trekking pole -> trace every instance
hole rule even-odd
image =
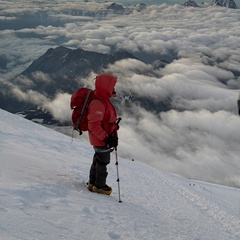
[[[72,138],[71,143],[73,143],[74,133],[74,129],[73,127],[72,134]]]
[[[122,203],[120,195],[120,180],[119,175],[118,162],[118,158],[117,147],[115,147],[115,151],[116,161],[115,166],[116,164],[117,174],[118,189],[119,199],[119,203]],[[117,117],[116,124],[118,125],[120,123],[121,119],[120,116],[118,119]],[[115,130],[114,133],[115,137],[117,133],[116,132]]]
[[[119,174],[118,163],[118,159],[117,148],[115,148],[116,161],[115,165],[116,165],[117,172],[117,176],[118,188],[119,202],[120,203],[122,203],[120,195],[120,183]]]

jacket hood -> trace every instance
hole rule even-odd
[[[117,77],[114,76],[110,74],[106,73],[101,73],[103,74],[99,74],[96,78],[95,85],[96,93],[101,95],[101,96],[109,98],[113,96],[116,96],[116,93],[113,92],[115,92],[114,89],[115,86],[117,81]]]

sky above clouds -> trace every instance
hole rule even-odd
[[[185,8],[180,5],[169,4],[151,5],[141,12],[137,11],[133,6],[129,6],[131,12],[126,15],[90,16],[86,13],[103,9],[110,3],[82,3],[78,1],[58,1],[54,2],[42,1],[0,1],[0,50],[0,60],[1,64],[0,75],[0,85],[9,84],[8,80],[21,73],[36,59],[45,53],[49,48],[61,45],[71,48],[77,48],[104,53],[110,53],[117,50],[127,50],[140,57],[143,51],[149,58],[145,63],[135,60],[123,60],[109,66],[107,70],[118,76],[117,92],[121,94],[121,90],[128,92],[130,96],[140,96],[147,97],[156,103],[171,99],[172,110],[153,114],[132,101],[130,105],[130,111],[123,111],[126,107],[123,100],[121,113],[123,118],[120,130],[120,154],[137,160],[146,162],[161,170],[179,173],[188,177],[240,186],[240,173],[239,154],[240,132],[239,128],[240,120],[237,114],[237,100],[239,92],[240,34],[240,9],[230,9],[212,6],[197,8]],[[44,96],[39,96],[30,90],[24,93],[13,87],[14,92],[24,98],[40,102],[58,118],[69,118],[70,114],[69,104],[70,94],[58,94],[52,102]],[[170,61],[165,68],[156,68],[150,63],[159,56]],[[48,80],[47,76],[42,76],[42,80]],[[90,76],[88,80],[94,77]]]

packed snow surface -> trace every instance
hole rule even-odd
[[[240,239],[240,189],[231,187],[223,186],[186,179],[180,176],[161,172],[143,163],[119,157],[120,195],[118,189],[115,151],[111,157],[111,162],[108,168],[108,184],[112,186],[114,192],[109,196],[89,192],[86,188],[85,183],[88,179],[88,174],[92,159],[93,151],[91,146],[78,139],[73,140],[67,136],[2,110],[0,110],[0,229],[0,240],[58,240],[62,239],[73,240],[96,240],[121,239],[152,240],[156,239],[173,240],[217,240]],[[120,197],[122,203],[118,202]]]

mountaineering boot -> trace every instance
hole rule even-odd
[[[104,187],[100,187],[94,186],[93,185],[92,192],[99,193],[107,195],[110,195],[112,192],[112,188],[110,186],[106,185]]]
[[[93,190],[94,185],[89,182],[88,181],[87,186],[88,190],[91,191]]]

